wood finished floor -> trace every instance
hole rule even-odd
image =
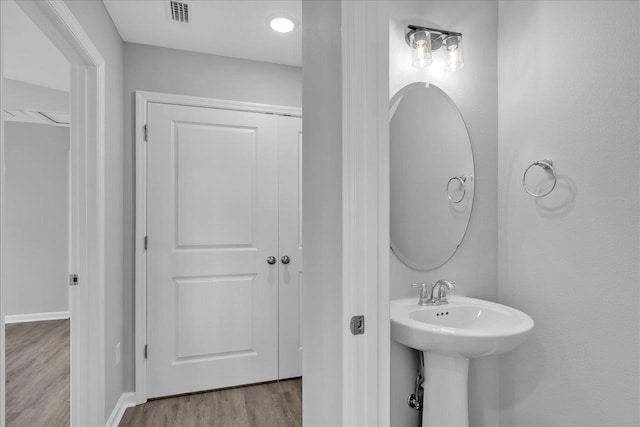
[[[127,409],[119,425],[121,427],[265,427],[302,427],[302,382],[299,378],[288,380],[247,386],[154,400],[149,401],[145,404]]]
[[[5,326],[6,338],[6,427],[69,427],[70,361],[70,320],[54,320],[49,321],[8,324]]]

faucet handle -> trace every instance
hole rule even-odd
[[[420,291],[420,298],[423,299],[424,299],[428,298],[428,294],[429,292],[427,288],[428,284],[426,283],[416,284],[418,283],[413,283],[411,286],[414,288],[421,288]]]

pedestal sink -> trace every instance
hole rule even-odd
[[[448,296],[448,304],[433,306],[418,306],[418,298],[410,298],[391,301],[390,309],[391,325],[391,336],[393,340],[424,353],[424,405],[422,427],[463,427],[469,425],[467,387],[469,358],[500,354],[514,349],[526,340],[533,328],[534,322],[530,316],[518,310],[492,302],[466,297]]]

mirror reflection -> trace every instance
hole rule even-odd
[[[414,83],[403,88],[391,99],[390,148],[391,248],[398,258],[411,268],[424,271],[435,269],[452,257],[461,243],[467,228],[472,209],[474,184],[474,167],[471,145],[466,126],[458,109],[449,96],[436,86],[423,83]]]

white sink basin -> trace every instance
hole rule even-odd
[[[534,322],[530,316],[518,310],[499,304],[479,299],[455,296],[448,296],[449,304],[437,306],[418,306],[418,298],[410,298],[391,301],[390,309],[391,325],[391,335],[394,340],[409,347],[425,352],[436,352],[447,355],[469,358],[499,354],[512,350],[526,340],[534,326]]]
[[[454,296],[448,296],[448,304],[437,306],[419,306],[417,297],[390,301],[391,338],[407,346],[423,352],[423,398],[426,409],[422,414],[422,427],[469,427],[468,406],[468,380],[469,358],[499,354],[512,350],[526,340],[533,328],[534,322],[530,316],[518,310],[502,305],[478,299]]]

